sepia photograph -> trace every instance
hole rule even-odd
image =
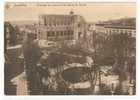
[[[136,2],[5,2],[4,9],[4,56],[5,60],[4,65],[4,91],[5,95],[39,95],[43,96],[50,95],[109,95],[136,95]]]

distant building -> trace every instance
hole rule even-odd
[[[110,34],[116,34],[114,33],[122,34],[126,34],[132,37],[135,37],[136,35],[136,28],[132,26],[105,26],[105,30],[106,28],[105,32],[109,35]]]
[[[105,28],[105,24],[100,23],[96,23],[98,24],[95,24],[95,29],[96,33],[101,34],[103,33],[104,34],[106,29]]]
[[[133,18],[124,18],[122,19],[114,20],[103,22],[102,22],[95,24],[95,31],[96,35],[104,37],[103,40],[109,39],[111,38],[107,38],[110,36],[114,34],[120,34],[124,35],[123,34],[131,37],[128,42],[130,43],[129,45],[130,47],[126,49],[129,49],[124,51],[127,53],[124,53],[128,55],[127,56],[131,57],[135,56],[136,52],[136,40],[135,42],[136,36],[136,22],[135,20],[137,19]]]
[[[52,14],[48,15],[40,15],[39,17],[38,34],[38,39],[41,40],[46,41],[46,45],[49,42],[56,42],[61,40],[66,41],[77,41],[84,33],[85,35],[86,29],[85,30],[86,23],[83,17],[79,15],[76,15],[71,11],[69,15],[53,15],[55,14],[51,15]]]
[[[132,37],[135,37],[136,35],[136,27],[135,23],[136,25],[135,18],[123,18],[125,19],[113,20],[104,22],[95,24],[96,33],[103,35],[108,36],[112,34],[126,34]]]
[[[20,42],[20,44],[24,42],[27,38],[27,34],[32,33],[37,37],[37,22],[35,21],[26,21],[22,20],[24,21],[13,21],[9,23],[13,26],[17,33],[20,33],[18,34],[17,35],[17,40],[19,44]]]
[[[132,37],[136,37],[136,27],[132,26],[122,26],[108,25],[100,24],[96,24],[96,33],[100,34],[98,35],[103,35],[108,36],[112,34],[126,34]]]

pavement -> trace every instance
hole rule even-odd
[[[27,73],[23,72],[22,73],[12,79],[11,81],[13,85],[16,85],[16,95],[28,95],[28,90],[27,85],[26,74]]]

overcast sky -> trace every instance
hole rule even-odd
[[[102,21],[112,19],[116,19],[124,17],[136,17],[136,4],[134,3],[93,3],[83,4],[80,6],[63,6],[63,4],[58,6],[55,5],[55,6],[36,6],[34,2],[34,5],[23,6],[19,6],[17,3],[18,6],[6,6],[5,13],[5,20],[11,21],[28,20],[36,20],[38,19],[38,15],[43,14],[69,14],[69,13],[72,9],[76,15],[77,14],[82,15],[85,19],[86,21],[91,22]]]

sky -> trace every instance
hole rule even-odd
[[[13,21],[30,20],[37,20],[39,15],[42,14],[70,14],[68,13],[72,10],[74,13],[75,14],[82,15],[87,22],[91,22],[102,21],[113,19],[117,19],[125,17],[136,17],[136,4],[131,2],[123,3],[99,3],[95,2],[97,3],[84,3],[80,4],[74,3],[73,6],[70,5],[66,3],[65,5],[63,4],[57,4],[56,2],[57,5],[50,3],[30,3],[21,3],[23,4],[17,3],[6,3],[9,4],[5,6],[5,20],[8,21]]]

